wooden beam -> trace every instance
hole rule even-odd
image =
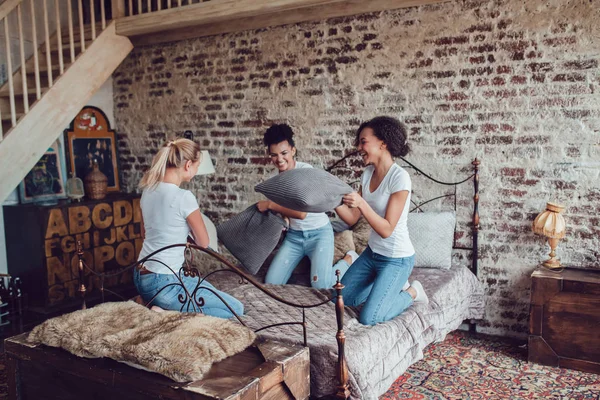
[[[6,0],[5,2],[0,5],[0,20],[1,20],[7,16],[17,5],[21,3],[22,0]]]
[[[90,98],[111,75],[134,47],[129,39],[115,34],[115,25],[113,21],[64,74],[56,80],[51,88],[32,106],[31,110],[18,121],[17,125],[6,134],[0,145],[0,204],[7,197],[38,161],[47,149],[65,129]]]
[[[134,44],[151,44],[253,29],[352,15],[371,12],[445,2],[449,0],[288,0],[211,0],[213,1],[136,16],[117,19],[117,34],[131,37]]]

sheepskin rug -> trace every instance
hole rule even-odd
[[[253,343],[256,337],[253,331],[236,322],[194,313],[183,313],[172,311],[158,312],[152,311],[132,301],[105,303],[86,310],[81,310],[48,320],[34,328],[27,339],[32,343],[62,348],[78,356],[90,358],[107,357],[118,361],[132,363],[154,372],[162,374],[178,382],[187,382],[201,379],[210,368],[212,364],[244,350]]]

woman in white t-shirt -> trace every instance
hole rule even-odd
[[[407,223],[411,191],[411,182],[409,174],[394,162],[394,157],[406,155],[409,151],[405,126],[395,118],[387,117],[377,117],[360,125],[357,133],[355,143],[366,167],[361,179],[361,190],[345,195],[343,199],[344,205],[335,209],[339,216],[349,225],[354,225],[362,215],[370,225],[372,229],[366,249],[352,265],[342,279],[344,300],[346,305],[357,306],[364,303],[359,319],[362,324],[372,325],[389,320],[397,316],[415,301],[420,302],[428,301],[421,285],[417,280],[408,285],[408,279],[414,265],[414,250],[408,234]]]
[[[331,288],[335,281],[335,271],[339,269],[343,274],[358,256],[354,251],[349,251],[344,258],[332,267],[334,252],[334,237],[333,230],[328,217],[325,213],[309,213],[292,210],[281,206],[269,200],[263,200],[256,205],[261,212],[273,211],[289,218],[290,225],[285,238],[276,255],[272,260],[265,278],[265,282],[271,284],[284,284],[288,282],[294,269],[304,256],[308,256],[311,263],[311,286],[315,288]],[[270,127],[264,135],[263,140],[272,162],[277,168],[280,173],[297,168],[313,168],[311,165],[295,160],[296,149],[293,137],[294,133],[288,124],[278,124]]]
[[[141,260],[161,248],[169,245],[185,243],[191,232],[197,245],[207,247],[209,243],[209,237],[195,197],[191,192],[180,188],[181,182],[189,182],[195,175],[201,161],[201,153],[199,145],[190,140],[181,138],[167,143],[162,147],[154,158],[150,169],[141,180],[139,187],[144,190],[141,199],[143,247],[137,260]],[[198,282],[198,278],[187,277],[179,272],[184,262],[184,247],[174,247],[157,253],[134,271],[134,283],[139,293],[146,302],[154,298],[152,304],[162,309],[181,310],[183,305],[179,297],[187,300],[182,282],[191,296]],[[243,314],[243,306],[241,302],[228,294],[217,290],[208,281],[204,281],[195,294],[195,304],[201,304],[200,311],[204,314],[228,319],[234,315],[217,296],[221,296],[238,315]],[[184,311],[193,311],[193,307],[189,309],[185,306]],[[171,269],[179,274],[179,278],[172,273]]]

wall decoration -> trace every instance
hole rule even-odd
[[[76,176],[82,179],[92,170],[95,160],[98,164],[99,169],[108,179],[108,192],[120,191],[120,185],[115,131],[111,129],[107,118],[103,111],[96,107],[86,105],[75,118],[66,133],[67,146],[69,157],[69,171],[74,172]]]
[[[64,146],[62,138],[58,138],[48,149],[24,179],[19,186],[19,192],[21,203],[30,203],[34,202],[44,204],[56,204],[58,200],[66,198],[65,184],[66,176],[66,170],[64,152]]]

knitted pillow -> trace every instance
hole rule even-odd
[[[323,170],[315,168],[297,168],[279,174],[259,184],[255,188],[256,191],[263,194],[272,201],[284,207],[303,212],[324,212],[332,210],[342,204],[342,196],[353,191],[350,186],[331,174]]]
[[[235,216],[217,227],[217,234],[219,239],[223,244],[242,264],[250,273],[256,274],[266,259],[276,246],[280,238],[285,223],[282,218],[270,212],[262,213],[257,209],[256,205],[252,205],[245,210]]]
[[[407,225],[408,225],[409,236],[415,250],[415,267],[424,267],[446,269],[451,268],[452,255],[452,251],[456,221],[455,211],[449,212],[435,212],[409,213]]]

